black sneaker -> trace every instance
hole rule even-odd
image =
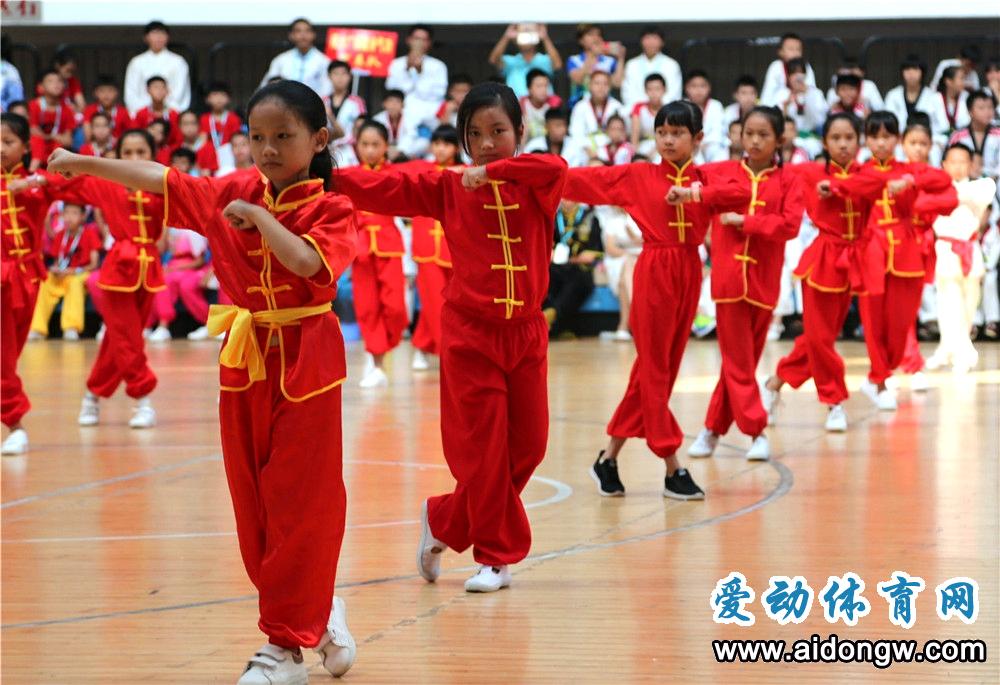
[[[601,460],[605,452],[602,450],[593,465],[590,471],[590,475],[598,486],[599,494],[606,497],[617,497],[624,496],[625,492],[624,486],[619,478],[616,459]]]
[[[704,500],[705,494],[693,480],[688,471],[684,467],[676,470],[673,474],[665,477],[663,495],[666,497],[679,500]]]

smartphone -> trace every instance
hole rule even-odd
[[[540,41],[538,26],[536,23],[522,23],[517,25],[517,36],[516,41],[518,45],[537,45]]]

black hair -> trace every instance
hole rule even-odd
[[[178,124],[179,126],[184,117],[189,116],[187,115],[194,116],[200,123],[200,116],[193,110],[190,109],[183,111],[178,114]]]
[[[22,159],[22,163],[26,169],[29,167],[31,159],[30,148],[30,125],[28,119],[20,115],[9,112],[0,113],[0,126],[8,126],[14,134],[24,143],[26,151]]]
[[[359,140],[363,132],[370,129],[373,130],[388,144],[390,138],[388,128],[380,122],[374,119],[366,118],[356,133]]]
[[[37,78],[37,82],[40,83],[48,76],[55,75],[62,79],[61,74],[54,69],[50,68],[42,71]]]
[[[839,69],[842,70],[859,69],[863,69],[859,61],[856,57],[848,56],[843,58],[842,63]]]
[[[577,25],[576,32],[576,37],[578,41],[584,36],[592,31],[597,30],[603,37],[603,30],[600,25],[591,23],[582,23]]]
[[[311,30],[315,30],[314,26],[309,20],[304,17],[298,17],[289,23],[288,30],[290,32],[294,29],[297,24],[301,23],[305,23]]]
[[[248,133],[241,129],[241,130],[234,131],[230,137],[230,142],[232,142],[232,139],[238,136],[249,139]]]
[[[970,61],[974,64],[978,64],[982,58],[980,48],[976,45],[972,44],[964,47],[959,51],[959,57]]]
[[[997,104],[995,97],[991,91],[982,90],[978,90],[969,94],[966,103],[967,108],[970,113],[975,102],[981,100],[985,100],[990,102],[993,109],[995,109]]]
[[[341,68],[351,71],[351,66],[347,62],[340,60],[333,60],[329,63],[327,71],[328,76],[334,69]]]
[[[960,149],[966,152],[970,156],[970,161],[974,161],[975,155],[975,151],[966,145],[959,143],[952,143],[946,147],[942,154],[941,160],[945,160],[950,151],[956,149]]]
[[[908,54],[902,61],[900,65],[900,77],[902,80],[902,71],[909,69],[919,69],[921,73],[921,83],[924,79],[927,71],[927,65],[917,54]]]
[[[759,91],[759,84],[757,80],[753,75],[745,74],[737,78],[734,85],[734,91],[737,91],[741,87],[747,86]]]
[[[661,83],[666,88],[666,80],[661,74],[657,73],[650,73],[644,80],[644,86],[645,86],[652,82],[657,82]]]
[[[256,91],[249,100],[246,110],[248,121],[255,106],[267,101],[278,101],[308,128],[310,132],[325,130],[327,125],[327,117],[325,105],[319,95],[308,86],[296,81],[284,80],[263,87]],[[330,190],[333,160],[328,149],[325,147],[313,156],[308,172],[310,177],[323,180],[325,190]]]
[[[703,130],[703,115],[700,107],[686,100],[678,100],[669,103],[660,108],[654,119],[654,129],[666,125],[677,126],[687,128],[694,137]]]
[[[692,80],[696,78],[703,78],[711,84],[711,80],[708,76],[707,72],[701,69],[693,69],[688,71],[684,78],[684,84],[685,86]]]
[[[172,130],[173,130],[171,122],[167,119],[162,119],[158,118],[151,121],[147,126],[147,130],[154,126],[162,126],[164,139],[166,141],[170,136]]]
[[[75,207],[81,210],[82,213],[86,214],[86,205],[82,204],[78,202],[69,202],[65,201],[62,203],[64,212],[67,207]]]
[[[530,88],[535,79],[544,77],[551,82],[551,77],[549,73],[541,69],[535,68],[531,68],[527,73],[525,78],[527,87]]]
[[[920,111],[916,111],[912,114],[908,116],[907,125],[903,133],[904,138],[911,129],[917,128],[921,128],[925,129],[928,135],[931,136],[931,124],[930,117],[926,112]]]
[[[8,112],[15,108],[20,107],[27,109],[29,105],[27,101],[23,100],[16,100],[9,102],[7,108]]]
[[[172,151],[170,155],[170,161],[172,162],[177,158],[184,158],[190,163],[192,167],[196,165],[197,158],[195,153],[191,150],[184,147],[179,147]]]
[[[153,83],[157,82],[161,82],[165,85],[168,85],[166,80],[163,76],[155,75],[147,79],[146,84],[146,88],[150,87]]]
[[[566,110],[561,107],[552,107],[546,111],[544,118],[546,122],[554,120],[560,120],[568,122],[569,116]]]
[[[517,97],[511,88],[503,84],[487,82],[474,86],[460,105],[457,116],[457,128],[464,151],[469,152],[468,139],[468,127],[474,114],[480,109],[492,107],[499,107],[504,110],[511,122],[517,138],[519,141],[523,132],[523,114]]]
[[[461,146],[457,129],[449,124],[444,124],[437,127],[431,135],[431,143],[438,141],[453,145],[457,148],[452,162],[457,165],[462,163],[461,155],[458,150]]]
[[[651,24],[648,25],[644,26],[639,35],[640,40],[648,35],[654,35],[658,36],[661,40],[665,40],[664,33],[658,26]]]
[[[878,134],[883,128],[891,135],[898,136],[900,131],[898,118],[892,112],[885,110],[871,112],[865,120],[865,132],[866,136],[873,136]]]
[[[938,93],[945,94],[947,89],[945,81],[952,79],[961,71],[961,67],[957,66],[950,66],[943,70],[938,83]]]
[[[13,45],[10,36],[5,33],[0,35],[0,59],[8,62],[12,61],[12,55]]]
[[[739,119],[733,119],[729,124],[728,129],[732,130],[733,126],[738,126],[742,129],[742,121]]]
[[[448,87],[449,89],[453,86],[457,84],[466,84],[470,86],[475,85],[472,77],[467,74],[463,73],[457,73],[459,74],[452,75],[449,80]]]
[[[590,72],[591,82],[595,76],[601,75],[606,76],[610,80],[612,77],[611,73],[604,69],[595,68]]]
[[[119,88],[117,81],[111,76],[107,74],[99,74],[94,81],[93,90],[95,90],[100,87],[113,87],[117,89]]]
[[[155,20],[148,23],[144,28],[144,36],[152,32],[157,30],[166,32],[169,36],[170,31],[166,24],[159,20]]]
[[[751,109],[742,119],[744,125],[751,116],[758,115],[766,119],[773,131],[776,137],[780,139],[783,135],[785,123],[785,118],[781,110],[777,107],[772,106],[758,105]]]
[[[787,61],[785,65],[786,73],[790,75],[795,72],[808,73],[808,65],[804,58],[794,58]]]
[[[121,153],[124,141],[131,136],[137,136],[142,138],[148,145],[150,149],[152,159],[156,159],[157,150],[157,146],[151,134],[145,129],[132,128],[123,132],[117,141],[115,147],[115,154],[117,158],[121,159]]]
[[[434,36],[434,31],[428,24],[418,23],[413,25],[408,29],[407,36],[408,38],[413,35],[416,31],[421,30],[425,31],[428,35],[429,39],[433,42]]]
[[[787,40],[796,40],[804,44],[804,42],[800,35],[796,33],[792,32],[787,32],[782,34],[779,40],[779,48],[784,45]]]
[[[841,74],[836,77],[835,89],[844,86],[856,88],[860,90],[862,86],[862,79],[854,74]]]
[[[825,143],[827,137],[834,123],[841,121],[847,121],[854,131],[859,142],[862,134],[862,123],[860,119],[851,112],[837,112],[829,116],[823,124],[821,135],[821,140]],[[829,172],[829,166],[831,161],[830,156],[824,145],[822,152],[825,162],[826,171]]]
[[[396,98],[402,101],[405,101],[405,94],[401,90],[395,89],[390,89],[385,91],[382,97],[383,102],[388,99],[392,98]]]
[[[221,92],[231,97],[231,89],[227,82],[219,80],[207,83],[204,91],[206,96],[214,92]]]
[[[64,48],[56,52],[53,58],[53,63],[56,67],[63,66],[72,62],[76,62],[77,60],[73,52],[67,48]]]
[[[627,125],[624,118],[620,114],[616,113],[609,117],[604,126],[605,130],[608,128],[613,121],[617,121],[627,128]]]
[[[102,118],[106,120],[109,125],[114,125],[110,115],[104,112],[99,111],[94,113],[91,117],[90,121],[91,125],[96,118]]]

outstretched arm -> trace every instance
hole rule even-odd
[[[69,176],[84,174],[95,176],[130,187],[153,193],[162,193],[165,167],[158,163],[150,161],[116,160],[76,154],[63,149],[56,149],[48,159],[48,171]]]

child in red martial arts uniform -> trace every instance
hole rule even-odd
[[[425,370],[430,367],[426,356],[440,354],[441,328],[441,315],[443,303],[443,292],[451,277],[452,271],[451,257],[440,221],[431,217],[414,217],[412,221],[412,256],[417,265],[416,285],[420,302],[420,310],[411,345],[416,349],[412,363],[413,370]],[[462,166],[457,130],[452,125],[442,125],[435,130],[431,138],[431,152],[434,162],[413,162],[402,165],[408,170],[415,168],[422,170],[433,168],[442,171],[447,168]]]
[[[28,451],[28,435],[21,422],[31,405],[17,373],[18,359],[28,337],[40,283],[47,275],[41,255],[45,216],[52,201],[43,191],[35,190],[15,194],[12,186],[28,176],[27,169],[30,163],[31,134],[28,119],[16,114],[4,113],[0,119],[0,224],[0,265],[3,269],[0,284],[0,335],[2,339],[0,350],[0,411],[3,423],[10,431],[2,446],[2,455],[20,455]]]
[[[709,404],[704,428],[687,452],[691,457],[707,457],[713,453],[719,438],[727,432],[734,421],[742,432],[753,439],[746,456],[750,460],[769,460],[770,447],[764,432],[768,419],[755,374],[764,346],[773,311],[779,297],[785,242],[798,234],[804,209],[801,182],[793,167],[782,167],[779,151],[784,131],[784,117],[776,107],[757,106],[744,118],[741,139],[745,157],[740,161],[726,161],[706,166],[709,172],[722,178],[734,178],[750,190],[750,200],[743,213],[729,212],[716,216],[711,235],[711,294],[716,304],[717,334],[722,359],[719,379]]]
[[[643,233],[643,250],[636,264],[630,322],[637,350],[626,393],[606,428],[611,440],[590,469],[601,496],[624,496],[624,489],[617,472],[617,456],[629,437],[645,438],[651,451],[666,462],[664,496],[682,500],[703,499],[704,495],[687,470],[680,467],[676,452],[684,436],[668,405],[697,307],[702,279],[698,246],[703,243],[713,212],[744,207],[750,193],[735,181],[710,186],[706,176],[690,159],[703,137],[701,109],[687,101],[675,101],[658,110],[654,122],[657,150],[663,161],[659,165],[641,164],[578,168],[568,171],[564,197],[593,205],[621,206],[636,222]],[[690,188],[700,186],[700,203],[668,205],[667,196],[676,187]]]
[[[448,548],[461,552],[471,546],[480,570],[465,582],[467,592],[491,592],[510,585],[509,565],[524,559],[530,549],[531,529],[520,495],[545,453],[549,425],[546,381],[548,329],[540,307],[548,291],[548,268],[553,247],[553,224],[566,176],[566,163],[554,155],[515,155],[523,130],[522,111],[512,90],[502,84],[484,83],[471,89],[458,112],[458,131],[464,147],[476,166],[462,172],[378,173],[350,168],[336,173],[336,188],[348,194],[358,208],[411,216],[430,216],[441,222],[453,259],[453,276],[446,289],[442,318],[441,363],[441,423],[444,454],[457,483],[453,493],[430,498],[424,505],[417,567],[424,578],[433,583],[440,571],[440,554]]]
[[[124,162],[57,153],[49,162],[56,171],[98,174],[119,183],[163,193],[168,223],[206,233],[221,286],[236,304],[216,307],[209,317],[212,332],[229,331],[220,356],[220,421],[223,455],[235,511],[240,548],[249,575],[260,593],[260,627],[270,640],[251,659],[239,685],[304,684],[309,676],[299,647],[314,647],[333,676],[343,675],[354,661],[355,643],[346,626],[344,600],[333,597],[337,564],[344,530],[346,498],[342,475],[341,388],[347,365],[337,316],[330,311],[338,276],[353,259],[355,226],[350,201],[323,190],[331,171],[325,110],[319,95],[296,81],[280,81],[258,90],[247,104],[253,161],[264,176],[237,173],[220,179],[194,178],[151,162]]]
[[[384,386],[389,382],[384,370],[384,357],[399,345],[408,323],[408,317],[405,300],[405,283],[402,260],[405,251],[402,237],[393,216],[358,210],[356,217],[358,227],[357,242],[357,255],[352,266],[352,282],[355,313],[368,356],[365,372],[360,384],[364,388]],[[358,132],[356,150],[363,169],[385,173],[388,169],[389,132],[380,122],[366,120]]]
[[[792,351],[779,361],[775,374],[766,382],[766,391],[777,394],[786,382],[796,389],[810,378],[814,379],[820,402],[829,406],[825,427],[827,431],[840,432],[847,430],[847,416],[842,404],[848,398],[844,362],[835,349],[835,343],[845,320],[853,294],[862,295],[882,280],[882,270],[877,249],[873,250],[867,220],[875,199],[881,192],[885,182],[859,173],[861,166],[855,161],[860,147],[862,122],[850,112],[841,112],[829,116],[822,129],[825,161],[801,164],[795,169],[802,177],[806,211],[820,233],[803,254],[793,275],[802,281],[804,302],[803,333],[796,340]],[[768,412],[773,422],[777,408],[776,398]]]
[[[894,114],[885,110],[870,114],[865,123],[866,142],[873,156],[864,166],[862,173],[884,180],[885,185],[869,219],[869,228],[883,256],[883,284],[858,300],[871,367],[867,378],[860,388],[882,411],[894,411],[897,406],[896,395],[885,385],[893,371],[902,362],[906,348],[907,334],[917,315],[926,274],[925,235],[926,227],[914,225],[913,205],[920,192],[931,194],[946,192],[951,185],[951,179],[945,172],[920,163],[902,163],[895,160],[894,155],[899,139],[899,124]]]

